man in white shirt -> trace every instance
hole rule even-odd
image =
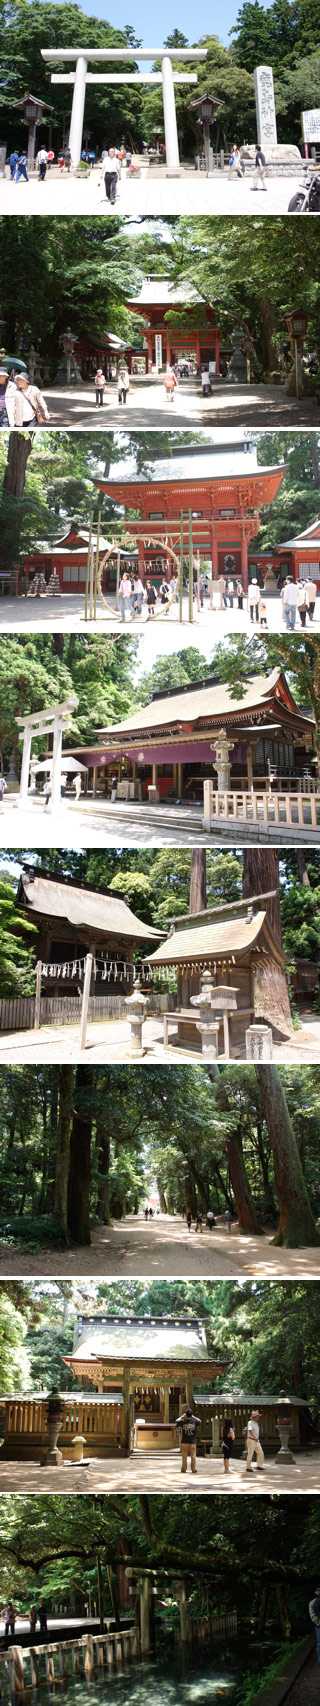
[[[294,630],[296,619],[297,595],[297,586],[291,577],[288,577],[284,584],[281,595],[282,599],[284,621],[288,630]]]
[[[260,1441],[259,1432],[259,1422],[261,1418],[260,1411],[253,1409],[248,1422],[247,1431],[247,1453],[246,1472],[252,1472],[252,1458],[256,1456],[258,1469],[261,1473],[264,1469],[264,1455]]]

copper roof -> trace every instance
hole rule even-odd
[[[217,1360],[209,1356],[207,1344],[205,1322],[197,1319],[186,1320],[177,1318],[172,1320],[157,1318],[107,1318],[99,1320],[89,1319],[81,1322],[81,1335],[71,1358],[65,1359],[74,1366],[103,1360],[148,1361],[187,1361],[200,1363]]]
[[[209,922],[198,922],[195,914],[193,927],[176,928],[151,956],[148,962],[152,965],[166,965],[189,961],[199,961],[239,958],[255,945],[259,939],[266,921],[266,910],[259,910],[253,918],[226,918],[222,921],[213,922],[211,915]]]
[[[186,692],[178,691],[156,698],[120,722],[99,730],[100,735],[132,734],[141,731],[149,732],[169,726],[209,722],[215,718],[221,726],[226,716],[233,712],[237,715],[267,709],[271,702],[273,710],[276,701],[279,707],[298,717],[309,726],[315,721],[296,705],[281,669],[276,668],[267,675],[253,677],[243,689],[240,696],[236,697],[230,687],[223,683],[216,685],[209,684],[197,685]]]

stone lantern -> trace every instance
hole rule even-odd
[[[43,122],[43,116],[45,108],[49,112],[48,104],[28,93],[16,104],[22,109],[23,119],[28,128],[27,156],[29,169],[31,172],[34,168],[36,145],[36,136],[37,126]]]
[[[290,1416],[285,1416],[280,1414],[277,1418],[277,1429],[280,1439],[280,1449],[276,1455],[276,1461],[282,1463],[282,1462],[295,1464],[295,1460],[289,1446],[289,1438],[291,1426]]]
[[[215,985],[212,990],[211,1005],[213,1012],[220,1014],[223,1022],[224,1038],[224,1051],[226,1059],[230,1058],[229,1014],[237,1011],[238,993],[238,989],[229,985],[225,986],[221,985]]]
[[[144,1051],[142,1039],[142,1028],[148,1003],[148,999],[143,993],[141,987],[140,977],[138,976],[135,981],[133,991],[131,995],[125,999],[125,1006],[127,1010],[130,1026],[131,1035],[130,1040],[130,1053],[136,1057],[142,1055]]]
[[[190,1003],[200,1010],[200,1016],[196,1021],[196,1027],[200,1033],[202,1054],[209,1060],[215,1061],[218,1057],[219,1021],[213,1016],[212,1001],[213,989],[212,978],[210,970],[206,969],[203,974],[201,987],[199,995],[191,996]]]
[[[49,1465],[55,1466],[59,1464],[63,1461],[62,1451],[58,1447],[57,1443],[62,1426],[64,1415],[64,1403],[57,1388],[53,1388],[48,1398],[46,1409],[47,1437],[47,1446],[42,1458],[42,1466]]]
[[[217,769],[217,787],[218,791],[224,792],[228,790],[230,786],[230,755],[233,749],[234,741],[229,739],[225,728],[221,728],[217,735],[212,749],[215,754],[215,766]]]

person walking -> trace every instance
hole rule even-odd
[[[170,365],[166,370],[164,378],[164,383],[165,395],[167,402],[169,402],[173,405],[175,393],[177,386],[177,377],[173,368]]]
[[[308,616],[311,623],[313,620],[317,594],[317,584],[310,579],[307,580],[306,587],[307,598]]]
[[[10,177],[12,182],[14,181],[15,177],[16,168],[18,159],[18,150],[13,150],[10,155],[9,159]]]
[[[138,572],[134,577],[133,582],[133,612],[134,616],[141,616],[145,593],[144,585]]]
[[[5,1638],[8,1639],[10,1635],[14,1640],[15,1630],[15,1626],[17,1614],[17,1610],[12,1602],[8,1602],[4,1609],[5,1633]]]
[[[120,176],[120,167],[115,150],[112,146],[104,156],[103,161],[103,170],[105,190],[106,197],[112,205],[115,203],[119,174]]]
[[[48,1634],[48,1630],[47,1613],[45,1602],[42,1600],[39,1605],[39,1614],[40,1634],[46,1638]]]
[[[186,1473],[188,1465],[188,1460],[190,1457],[191,1471],[194,1475],[197,1471],[196,1463],[197,1449],[197,1430],[201,1425],[200,1418],[193,1414],[191,1406],[188,1405],[182,1413],[177,1419],[175,1425],[180,1434],[181,1460],[181,1473]]]
[[[260,1440],[260,1430],[259,1425],[261,1418],[260,1411],[253,1409],[249,1418],[247,1429],[247,1449],[246,1472],[251,1474],[252,1470],[252,1459],[256,1455],[258,1471],[263,1473],[264,1467],[264,1455]]]
[[[150,619],[154,618],[155,612],[155,608],[157,601],[157,594],[155,586],[148,580],[146,583],[146,599],[147,605],[148,615]]]
[[[232,1447],[235,1441],[235,1431],[233,1425],[232,1419],[225,1419],[223,1426],[222,1453],[224,1469],[224,1473],[229,1473],[230,1465],[230,1457],[232,1453]]]
[[[125,362],[120,364],[118,371],[118,401],[120,406],[126,406],[128,393],[129,392],[130,382],[129,370]]]
[[[0,428],[23,426],[23,409],[22,400],[19,396],[14,381],[9,375],[6,368],[2,367],[0,362]]]
[[[132,588],[131,587],[131,582],[125,570],[124,572],[119,585],[119,604],[121,617],[121,621],[125,622],[130,611],[131,597]]]
[[[289,576],[285,581],[281,596],[282,597],[283,615],[285,625],[288,631],[294,631],[296,619],[297,595],[297,587],[292,577]]]
[[[106,385],[106,378],[102,369],[98,367],[95,377],[96,408],[97,407],[103,408],[104,398],[104,393]]]
[[[255,160],[254,181],[251,187],[254,191],[260,188],[266,191],[267,187],[265,180],[265,176],[266,162],[264,154],[259,144],[256,146]]]
[[[297,586],[297,608],[302,628],[306,628],[306,620],[308,608],[307,591],[306,583],[302,582]]]
[[[192,1214],[190,1209],[187,1210],[186,1219],[187,1225],[189,1233],[190,1233],[192,1225]]]
[[[23,179],[27,182],[29,181],[27,167],[27,156],[25,152],[18,153],[18,156],[16,165],[15,178],[14,180],[16,184]]]
[[[254,577],[249,584],[248,593],[248,604],[250,621],[253,623],[258,621],[260,592],[258,580]]]
[[[39,181],[43,181],[45,180],[48,164],[48,155],[47,150],[42,146],[38,152],[37,158],[37,162]]]
[[[50,419],[49,413],[45,399],[39,387],[31,382],[29,375],[27,373],[17,374],[15,383],[18,393],[22,396],[23,426],[38,426],[45,425]]]
[[[238,601],[238,609],[241,610],[243,609],[243,601],[244,593],[242,581],[239,579],[237,579],[236,586],[236,590]]]
[[[316,1650],[316,1659],[319,1666],[320,1664],[320,1585],[315,1590],[314,1595],[309,1603],[309,1616],[315,1630]]]
[[[36,1631],[38,1619],[38,1614],[36,1606],[32,1605],[30,1609],[29,1617],[30,1631],[30,1635],[33,1637]]]
[[[261,628],[267,629],[268,625],[267,616],[267,606],[264,598],[260,594],[258,612],[259,624]]]
[[[1,773],[0,778],[0,809],[1,811],[4,803],[4,795],[7,790],[7,784],[4,776]]]

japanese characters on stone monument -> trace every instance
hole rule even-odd
[[[259,66],[255,68],[254,76],[258,142],[264,151],[277,146],[277,130],[274,91],[273,72],[271,66]]]

